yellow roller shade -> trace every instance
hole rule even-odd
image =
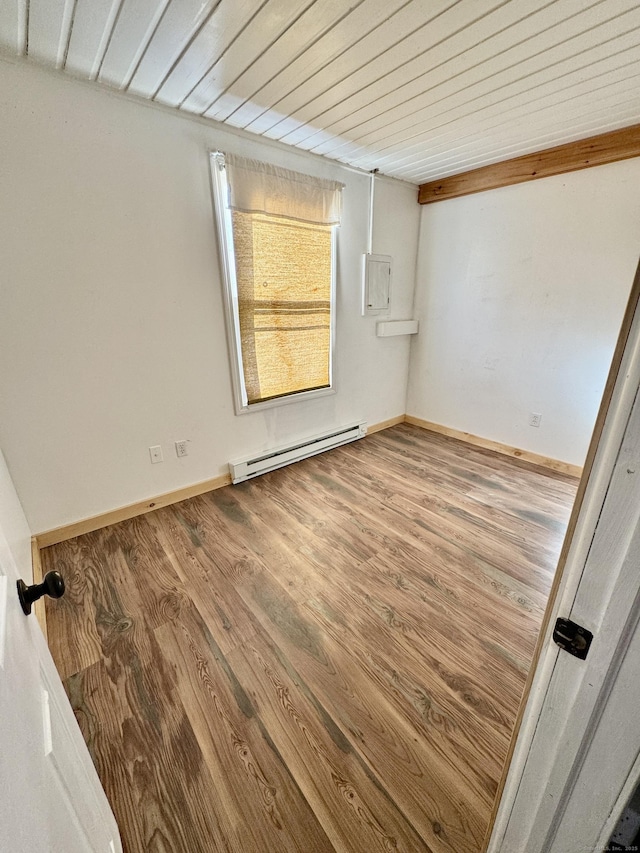
[[[330,387],[332,251],[332,226],[309,223],[283,217],[232,210],[232,219],[242,359],[248,402],[255,403],[308,390]]]

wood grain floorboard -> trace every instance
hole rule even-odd
[[[475,849],[479,846],[485,826],[477,808],[478,804],[465,783],[465,798],[460,796],[457,773],[450,773],[450,764],[445,764],[434,751],[428,751],[413,727],[406,723],[393,704],[379,691],[369,673],[360,665],[350,649],[335,642],[306,616],[275,579],[262,575],[248,579],[243,595],[253,602],[265,630],[306,682],[315,685],[315,693],[326,708],[337,726],[352,743],[382,785],[385,778],[393,779],[393,799],[432,849],[453,852],[464,848]]]
[[[479,853],[577,485],[574,479],[404,424],[235,487],[227,487],[43,550],[43,570],[59,569],[66,578],[67,596],[47,606],[50,647],[122,832],[126,850],[183,853],[369,853],[376,850],[433,853]]]
[[[250,692],[260,715],[309,802],[318,815],[336,851],[367,851],[372,850],[429,852],[432,848],[428,846],[398,807],[388,789],[382,784],[320,702],[312,690],[279,649],[262,637],[255,637],[252,641],[234,650],[230,657],[234,670]]]
[[[178,691],[209,771],[215,779],[215,788],[212,793],[219,804],[219,822],[232,850],[280,850],[329,852],[333,848],[312,809],[301,793],[295,780],[253,705],[252,701],[195,608],[184,609],[180,622],[164,625],[156,631],[164,656],[174,668]]]
[[[312,567],[317,580],[313,598],[308,602],[313,616],[318,620],[327,615],[339,626],[348,627],[341,615],[346,609],[351,615],[350,626],[357,629],[342,640],[354,652],[360,636],[369,636],[364,649],[380,646],[382,651],[389,650],[407,665],[407,655],[412,656],[415,639],[423,643],[424,647],[441,652],[441,657],[457,658],[466,670],[473,669],[478,653],[487,649],[469,628],[465,616],[466,608],[454,610],[456,594],[452,589],[438,589],[435,582],[424,584],[424,591],[399,573],[397,562],[381,563],[382,556],[359,565],[351,564],[348,575],[336,572],[330,564],[319,562]],[[489,660],[492,678],[500,677],[505,690],[511,684],[511,695],[519,698],[525,665],[510,676],[508,671],[513,668],[513,660],[504,655],[498,660]],[[499,712],[491,709],[491,699],[476,695],[473,700],[477,706],[499,718]],[[420,575],[432,581],[432,575],[423,570]],[[500,618],[501,608],[496,606],[496,619]],[[404,643],[409,649],[398,648],[398,641]],[[424,665],[424,658],[418,655],[417,662]],[[393,628],[397,633],[397,642],[393,642]],[[394,671],[392,659],[387,670]],[[410,635],[419,633],[423,635],[418,638]],[[402,561],[406,567],[408,562],[405,557]],[[376,571],[371,570],[377,560]],[[415,613],[415,601],[419,609]],[[471,693],[466,697],[471,702]],[[417,632],[414,626],[421,626]]]

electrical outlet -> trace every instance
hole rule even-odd
[[[529,417],[529,425],[536,428],[540,427],[541,423],[542,415],[541,413],[534,413],[532,412]]]
[[[160,445],[149,447],[149,451],[152,464],[163,462],[163,458],[162,449]]]
[[[176,455],[179,457],[183,457],[188,455],[188,444],[187,440],[181,440],[175,442]]]

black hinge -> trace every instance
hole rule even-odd
[[[593,633],[568,619],[558,618],[553,633],[553,639],[561,648],[582,660],[586,659],[593,637]]]

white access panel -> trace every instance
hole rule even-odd
[[[392,262],[391,256],[374,254],[364,254],[363,294],[363,315],[381,313],[389,310],[390,306]]]

